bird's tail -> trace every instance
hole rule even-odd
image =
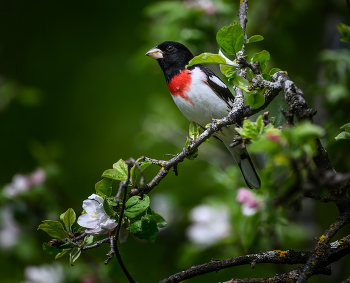
[[[247,148],[243,148],[239,145],[233,148],[229,147],[229,143],[224,142],[225,145],[231,153],[234,158],[239,166],[247,185],[251,189],[259,189],[261,186],[261,182],[259,177],[257,174],[253,164],[249,155],[246,149]]]

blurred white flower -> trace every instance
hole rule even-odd
[[[13,209],[9,206],[5,206],[1,209],[0,213],[1,217],[0,226],[0,247],[5,249],[13,247],[18,241],[20,234],[20,228],[19,224],[15,221],[13,214]]]
[[[251,190],[244,188],[239,188],[237,194],[236,200],[237,202],[242,204],[242,213],[247,216],[254,215],[258,210],[260,206],[260,203],[258,199]]]
[[[57,264],[50,265],[46,264],[45,265],[39,266],[29,266],[25,268],[25,281],[22,281],[22,283],[62,283],[64,282],[64,278],[63,269],[61,265]]]
[[[187,228],[186,232],[189,239],[193,242],[201,245],[206,247],[210,246],[214,244],[218,241],[229,236],[231,232],[230,217],[229,211],[227,207],[223,205],[219,207],[214,207],[207,205],[203,204],[196,207],[191,210],[190,215],[190,219],[192,220],[193,224]]]
[[[83,201],[83,209],[87,212],[80,216],[77,221],[80,226],[90,228],[85,230],[87,234],[96,236],[100,235],[105,234],[114,230],[117,225],[116,220],[109,217],[106,213],[103,207],[103,198],[93,193],[88,199]]]
[[[28,191],[32,186],[44,183],[46,179],[46,174],[44,170],[40,168],[29,175],[17,174],[14,175],[11,183],[5,185],[3,189],[3,191],[4,195],[10,198],[17,196],[24,193]]]

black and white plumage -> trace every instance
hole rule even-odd
[[[157,60],[164,74],[169,89],[174,101],[182,113],[189,121],[194,122],[203,127],[212,122],[213,119],[220,119],[227,116],[231,110],[234,102],[234,97],[223,81],[218,77],[209,69],[199,64],[193,65],[186,69],[186,66],[194,56],[185,46],[178,42],[166,41],[149,50],[146,55]],[[242,171],[245,180],[249,188],[254,189],[259,189],[261,184],[260,180],[258,176],[246,149],[239,147],[230,148],[229,146],[232,142],[235,134],[234,126],[230,126],[215,134],[216,137],[222,141],[231,153]]]

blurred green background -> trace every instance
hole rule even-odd
[[[15,174],[29,174],[39,167],[44,169],[47,176],[46,181],[15,197],[1,196],[2,216],[0,230],[4,232],[6,219],[10,214],[17,226],[12,232],[16,241],[10,245],[0,247],[2,282],[25,282],[25,267],[54,262],[54,258],[42,252],[42,242],[51,240],[45,232],[35,230],[43,219],[58,220],[60,214],[70,207],[80,214],[82,201],[94,192],[94,186],[103,172],[119,159],[137,158],[142,155],[162,160],[164,153],[174,154],[181,151],[186,139],[188,123],[173,103],[158,64],[144,55],[149,49],[166,40],[180,41],[189,47],[195,55],[205,52],[217,53],[215,37],[219,28],[237,20],[238,1],[219,0],[215,1],[66,1],[2,0],[0,7],[0,188],[10,183]],[[301,212],[281,212],[286,219],[294,219],[277,228],[264,228],[277,236],[271,240],[268,233],[257,234],[257,216],[244,216],[235,200],[237,187],[245,185],[236,168],[227,166],[232,160],[218,142],[213,140],[199,152],[200,158],[179,165],[179,176],[169,175],[149,196],[159,200],[155,204],[163,213],[169,224],[159,235],[155,245],[131,237],[119,247],[125,264],[137,282],[155,282],[183,269],[215,259],[220,259],[272,249],[305,249],[313,246],[312,237],[320,235],[337,215],[336,208],[330,204],[316,204],[312,201],[305,201]],[[302,89],[310,107],[319,110],[314,120],[328,131],[323,141],[337,171],[346,173],[350,168],[347,141],[335,142],[334,137],[340,132],[339,127],[349,122],[350,96],[349,87],[350,53],[349,44],[342,43],[335,24],[350,24],[350,14],[345,1],[277,1],[249,1],[247,36],[259,34],[266,39],[247,48],[247,54],[251,55],[264,49],[270,52],[269,68],[277,67],[287,71],[298,87]],[[192,223],[188,216],[191,209],[202,203],[218,206],[225,202],[231,210],[233,237],[208,246],[193,244],[186,235],[186,228]],[[82,254],[73,268],[68,265],[68,259],[64,257],[56,261],[63,269],[63,279],[56,282],[127,282],[116,260],[104,266],[108,246]],[[187,282],[218,282],[236,278],[273,276],[277,273],[289,271],[291,267],[257,265],[253,271],[247,266],[230,269],[192,279]],[[350,266],[343,259],[333,270],[333,277],[312,278],[309,282],[333,282],[344,280],[349,274],[343,271]],[[271,115],[276,116],[278,125],[284,123],[278,108],[285,105],[281,96],[271,107]],[[145,177],[150,180],[158,168],[149,168]],[[247,225],[253,231],[236,232]]]

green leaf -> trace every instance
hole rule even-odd
[[[278,68],[272,68],[269,73],[270,77],[271,77],[276,73],[282,70]]]
[[[269,81],[270,79],[270,75],[266,73],[263,73],[261,74],[264,80]]]
[[[39,229],[41,229],[46,232],[52,237],[61,239],[68,238],[69,236],[67,232],[64,229],[61,223],[57,221],[48,220],[44,220],[42,225],[41,223],[38,228]]]
[[[268,51],[264,50],[260,52],[255,54],[254,55],[251,61],[251,63],[255,63],[255,62],[259,61],[259,68],[261,73],[263,73],[263,72],[266,67],[266,60],[267,62],[270,58],[270,55]]]
[[[342,36],[342,38],[340,40],[344,42],[350,42],[350,27],[342,23],[343,24],[338,24],[337,27],[339,31]]]
[[[95,189],[98,194],[104,196],[110,197],[112,192],[112,188],[113,180],[108,178],[103,178],[103,179],[96,183],[95,185]]]
[[[250,90],[248,88],[250,84],[248,80],[240,76],[235,76],[233,80],[232,81],[235,86],[243,90],[248,93],[250,93]]]
[[[259,35],[256,35],[252,36],[248,39],[247,39],[246,43],[251,43],[261,41],[264,39],[263,36]]]
[[[160,229],[161,228],[165,227],[167,224],[167,223],[164,218],[160,215],[156,213],[153,211],[152,210],[152,215],[155,219],[157,223],[157,225]]]
[[[106,213],[109,217],[113,217],[115,213],[112,207],[106,198],[105,198],[103,202],[103,207]]]
[[[257,118],[256,125],[257,129],[260,134],[263,132],[264,128],[264,124],[262,120],[262,115],[261,115]]]
[[[43,244],[43,248],[44,252],[50,255],[54,255],[59,254],[64,249],[60,248],[56,247],[58,246],[52,246],[44,242]]]
[[[256,109],[260,107],[265,104],[265,99],[264,95],[258,92],[254,92],[249,95],[247,100],[249,105],[253,108]]]
[[[189,137],[192,139],[196,139],[200,134],[200,125],[199,127],[196,123],[192,122],[191,122],[189,126]]]
[[[84,245],[92,245],[97,238],[95,236],[89,235],[90,236],[85,236],[84,241]]]
[[[76,215],[73,209],[71,208],[69,208],[65,213],[63,219],[63,221],[66,227],[69,232],[72,232],[71,228],[74,223],[76,220]]]
[[[321,137],[325,134],[325,130],[321,127],[314,124],[312,124],[309,122],[304,122],[293,129],[294,131],[293,135],[298,139],[306,139],[314,137]]]
[[[346,132],[350,132],[350,123],[348,123],[346,124],[341,127],[340,128],[340,129],[344,129]]]
[[[63,251],[59,253],[55,256],[55,259],[57,259],[63,256],[68,252],[72,250],[73,249],[63,249],[65,250],[61,250]]]
[[[244,33],[242,27],[239,23],[235,22],[229,26],[226,26],[219,30],[217,34],[216,39],[219,45],[226,53],[236,55],[236,53],[240,51],[242,48],[244,40]]]
[[[224,64],[220,64],[220,69],[223,75],[228,76],[233,75],[230,73],[234,71],[232,71],[232,66]]]
[[[335,137],[336,140],[346,139],[350,139],[350,133],[343,131],[345,132],[342,132]]]
[[[189,140],[188,136],[185,144],[185,149],[187,150],[188,147],[190,143],[190,138]]]
[[[125,216],[129,217],[130,218],[134,218],[143,212],[149,207],[150,201],[148,196],[146,195],[145,194],[142,200],[140,196],[134,196],[130,198],[129,199],[126,203],[125,206],[125,210],[124,212]]]
[[[154,243],[155,242],[158,231],[157,223],[155,218],[151,215],[146,215],[141,217],[141,225],[140,229],[141,231],[135,234],[134,235],[139,238],[144,239],[152,243]]]
[[[139,233],[140,231],[141,233],[141,220],[136,220],[138,221],[131,222],[129,229],[130,233],[135,234]]]
[[[124,160],[120,159],[119,161],[113,164],[113,169],[116,169],[120,178],[126,179],[128,175],[128,166]]]
[[[204,53],[194,57],[189,63],[186,67],[187,68],[190,66],[197,64],[210,63],[214,63],[219,64],[226,63],[226,62],[225,58],[224,58],[218,54],[206,53]]]
[[[81,250],[80,249],[76,247],[76,248],[73,249],[70,253],[70,265],[73,266],[73,263],[78,259],[81,254]]]
[[[60,249],[65,249],[74,248],[75,246],[71,243],[67,242],[59,246]]]
[[[264,127],[264,132],[268,131],[269,130],[274,128],[274,126],[272,125],[268,125]]]
[[[248,120],[244,120],[243,125],[243,130],[241,131],[241,135],[245,137],[251,138],[253,139],[258,137],[258,133],[259,133],[257,128],[255,124],[256,123],[251,122]]]

